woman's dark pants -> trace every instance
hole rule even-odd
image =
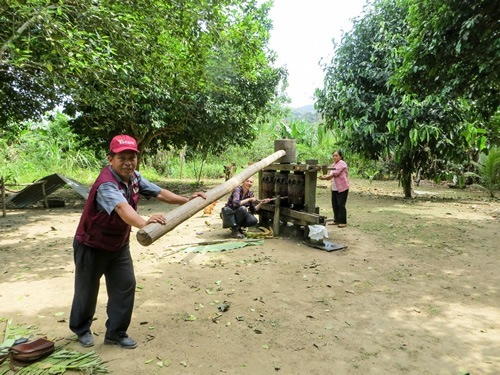
[[[347,217],[346,204],[349,190],[346,190],[342,192],[332,191],[331,200],[334,216],[334,222],[338,224],[347,224]]]

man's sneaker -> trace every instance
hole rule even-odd
[[[94,345],[94,340],[91,332],[89,331],[88,331],[83,334],[78,336],[78,342],[84,347],[90,347]]]
[[[128,335],[121,336],[115,335],[117,336],[106,336],[104,342],[104,344],[113,345],[118,345],[122,348],[129,349],[133,349],[137,347],[137,342],[133,339],[127,336]]]

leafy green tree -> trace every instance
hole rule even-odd
[[[79,2],[70,1],[40,0],[25,1],[13,0],[2,0],[0,7],[0,99],[2,103],[0,114],[0,129],[10,126],[11,122],[39,118],[48,110],[63,102],[69,93],[67,88],[75,85],[77,76],[84,74],[100,77],[103,71],[122,69],[114,58],[114,50],[110,36],[124,33],[124,27],[117,20],[114,14],[100,2],[83,1]]]
[[[496,0],[477,0],[473,1],[455,0],[427,0],[415,1],[405,0],[409,7],[408,18],[409,27],[408,42],[402,51],[404,60],[397,70],[396,81],[408,92],[415,92],[421,95],[441,95],[451,98],[465,98],[473,101],[482,117],[487,119],[498,110],[500,103],[499,87],[500,61],[500,7]]]
[[[220,152],[229,144],[249,144],[254,136],[253,122],[266,111],[269,103],[276,96],[278,84],[286,75],[285,70],[272,67],[275,57],[267,46],[271,24],[268,16],[270,2],[257,6],[256,0],[202,0],[194,2],[147,0],[140,2],[130,1],[72,2],[35,0],[27,3],[13,0],[8,0],[0,19],[2,28],[1,39],[0,82],[4,82],[3,87],[16,91],[16,87],[26,87],[18,92],[18,100],[12,103],[5,119],[17,120],[41,113],[56,103],[64,101],[65,112],[74,117],[73,126],[76,132],[88,138],[95,149],[104,148],[112,134],[129,133],[137,138],[141,149],[163,147],[170,145],[181,147],[188,143],[194,147]],[[28,89],[31,82],[37,83],[36,90]],[[21,101],[26,104],[24,109],[18,105]]]
[[[88,135],[93,134],[104,141],[111,133],[124,132],[134,135],[138,140],[140,149],[163,147],[169,145],[180,147],[187,144],[203,154],[220,153],[230,144],[249,145],[255,135],[251,125],[266,109],[270,101],[275,97],[278,84],[286,73],[281,69],[273,68],[274,54],[267,51],[270,24],[268,18],[269,5],[256,6],[256,1],[229,1],[216,3],[207,0],[198,2],[187,2],[171,7],[164,4],[156,6],[146,17],[142,6],[128,10],[128,14],[137,14],[135,26],[139,23],[146,36],[141,42],[141,51],[132,56],[127,50],[129,44],[124,44],[120,58],[133,60],[133,69],[121,77],[111,73],[104,84],[97,82],[93,85],[80,88],[72,95],[74,103],[70,108],[73,113],[85,113],[75,120],[75,130]]]
[[[464,113],[465,107],[460,101],[450,101],[440,96],[419,96],[405,93],[390,83],[395,71],[402,63],[401,49],[408,45],[409,26],[406,22],[408,10],[405,2],[390,0],[379,0],[374,3],[372,9],[367,9],[365,15],[354,22],[353,30],[344,36],[329,66],[325,67],[324,89],[316,91],[318,111],[323,115],[327,127],[335,130],[341,146],[372,160],[384,159],[392,161],[397,173],[400,174],[405,197],[411,197],[411,174],[421,169],[425,175],[432,178],[442,173],[443,166],[448,161],[462,158],[469,145],[464,133]]]

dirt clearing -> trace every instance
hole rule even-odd
[[[486,194],[455,190],[429,184],[418,188],[418,199],[404,200],[396,183],[353,180],[348,202],[348,227],[327,226],[331,240],[347,245],[347,250],[327,252],[306,246],[300,238],[282,237],[264,240],[263,244],[222,252],[192,252],[183,250],[187,245],[229,238],[229,231],[222,228],[218,214],[224,202],[220,201],[211,215],[197,214],[146,248],[138,244],[133,233],[131,246],[138,284],[133,319],[128,333],[140,343],[134,351],[103,345],[106,315],[106,290],[103,282],[93,327],[96,344],[92,349],[81,348],[67,327],[73,291],[72,239],[84,202],[76,196],[64,208],[9,210],[6,218],[0,218],[0,317],[11,318],[13,323],[37,326],[36,332],[78,351],[95,350],[114,374],[460,374],[500,374],[500,250],[500,202],[486,199]],[[319,182],[317,201],[322,215],[332,217],[327,182]],[[140,201],[140,212],[144,216],[174,208],[148,201]]]

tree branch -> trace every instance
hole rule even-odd
[[[25,31],[29,27],[39,18],[43,10],[44,9],[37,11],[35,15],[31,17],[31,18],[18,28],[16,32],[3,44],[0,50],[0,64],[5,64],[7,60],[3,58],[3,57],[9,47],[9,45],[21,36]],[[53,9],[57,8],[57,6],[51,5],[45,8],[46,10]]]

